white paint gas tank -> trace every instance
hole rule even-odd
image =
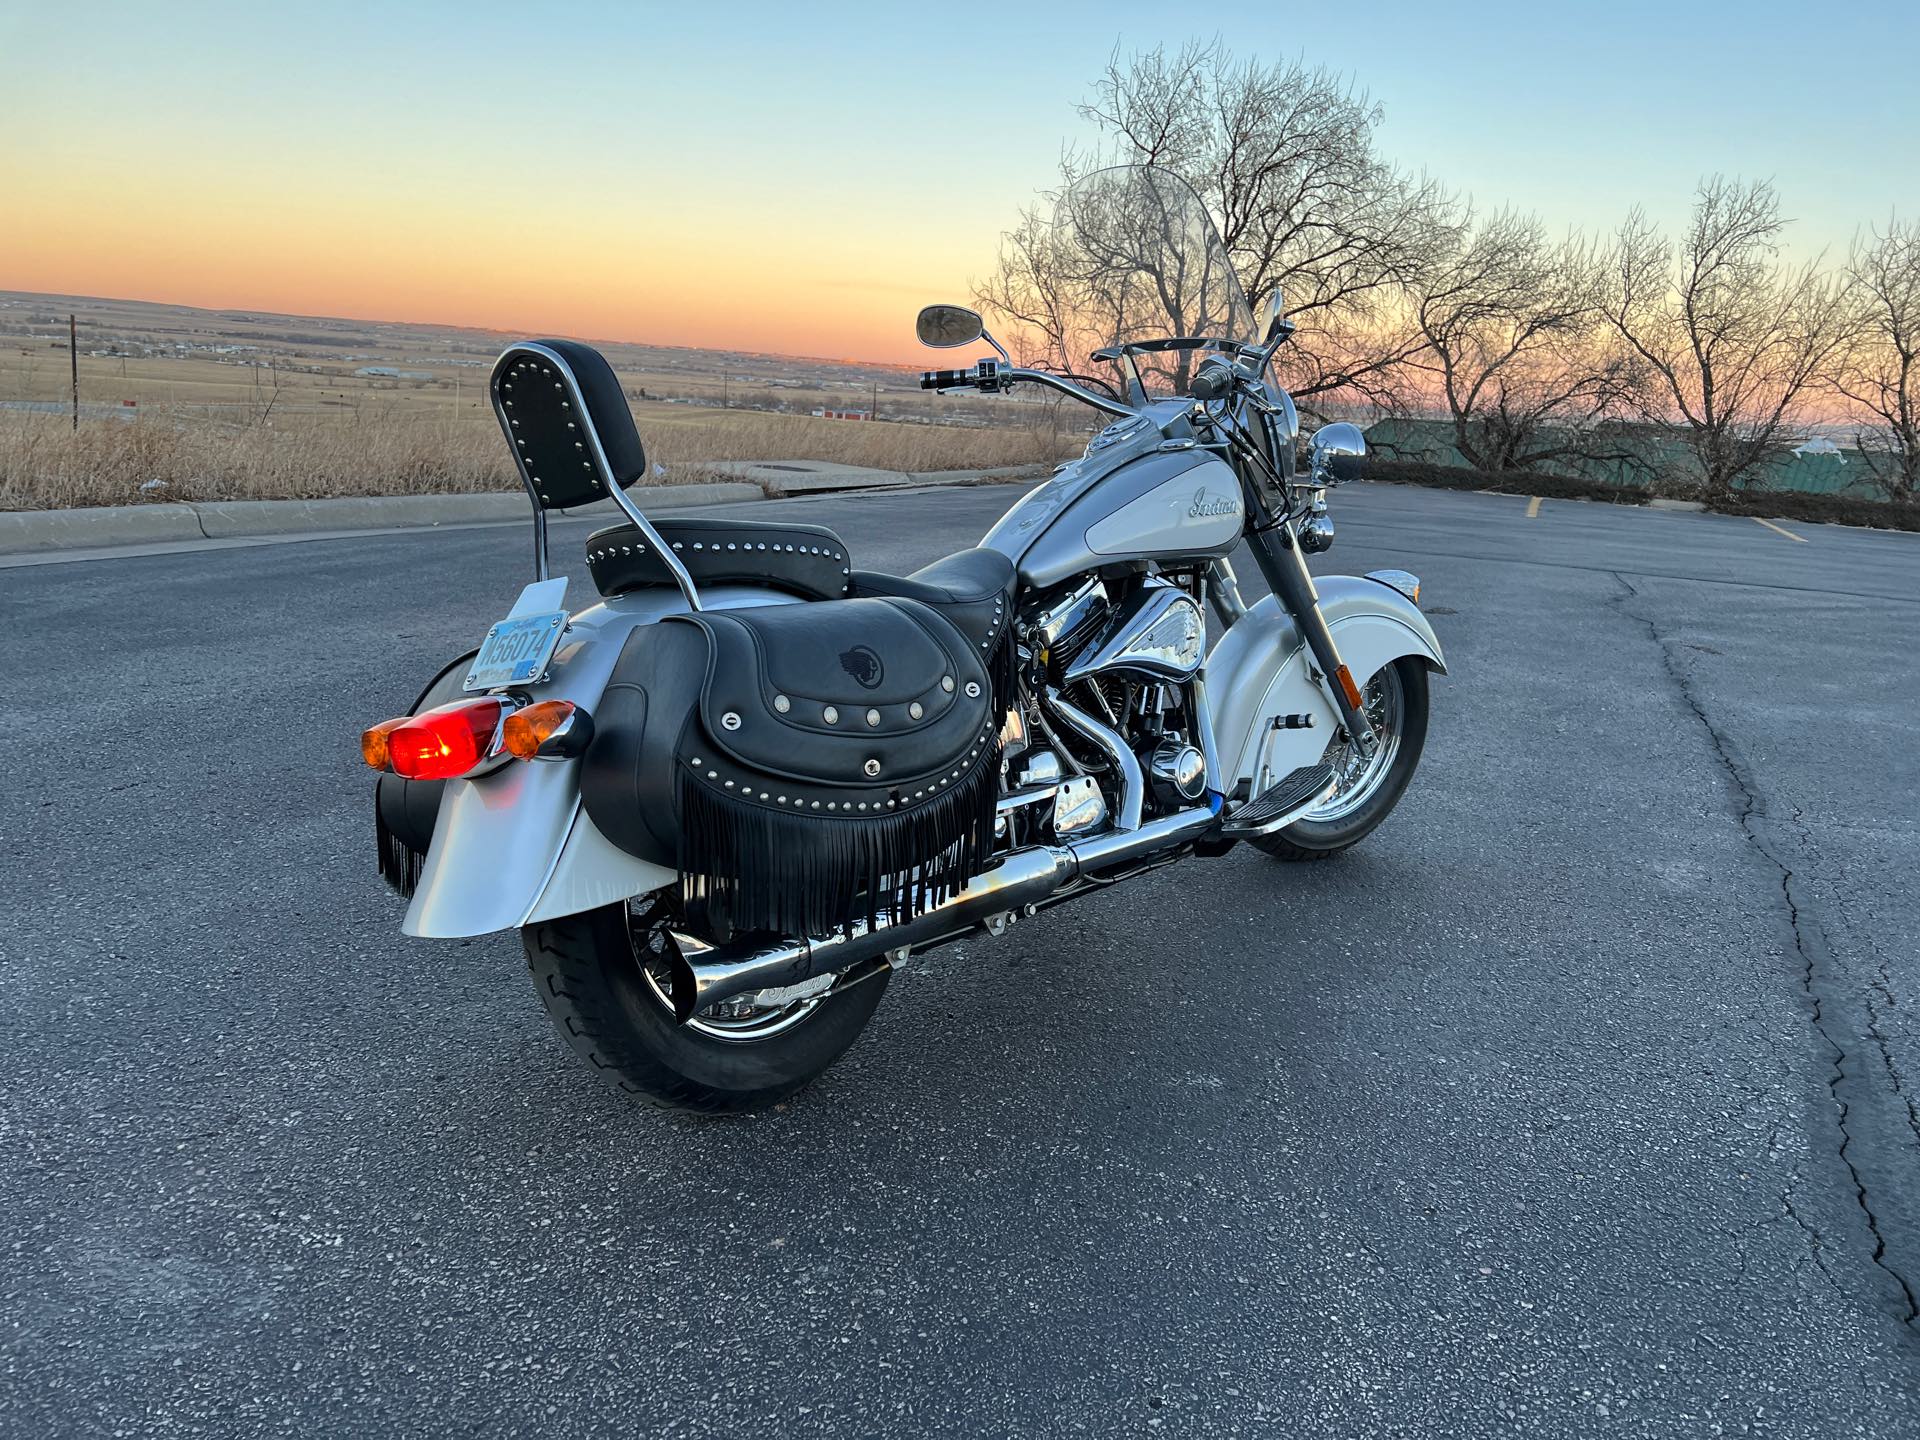
[[[1190,447],[1155,447],[1120,456],[1093,455],[1064,469],[1009,510],[981,542],[1002,551],[1016,561],[1023,586],[1041,590],[1113,561],[1206,558],[1230,554],[1242,537],[1244,517],[1239,481],[1231,467],[1208,452]]]
[[[1237,477],[1229,467],[1215,461],[1169,479],[1089,526],[1084,534],[1088,549],[1101,556],[1188,555],[1236,543],[1243,527],[1242,501]]]

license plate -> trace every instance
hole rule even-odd
[[[538,683],[545,675],[552,656],[566,628],[566,610],[510,617],[495,624],[489,631],[462,686],[464,691],[487,690],[511,685]]]

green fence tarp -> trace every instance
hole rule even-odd
[[[1739,488],[1838,495],[1874,500],[1885,498],[1872,480],[1857,449],[1799,455],[1783,448]],[[1452,467],[1469,466],[1453,443],[1454,430],[1449,422],[1417,419],[1384,419],[1366,428],[1369,450],[1387,459],[1412,460]],[[1694,470],[1687,448],[1666,436],[1641,432],[1628,442],[1644,464],[1620,461],[1590,462],[1577,466],[1551,461],[1536,468],[1552,473],[1578,475],[1616,485],[1641,487],[1649,478],[1645,467],[1682,477]]]

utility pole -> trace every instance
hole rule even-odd
[[[723,409],[730,408],[730,372],[723,368]]]
[[[70,312],[70,352],[72,411],[72,429],[77,433],[79,413],[79,398],[77,352],[77,318]]]
[[[877,420],[877,379],[873,380],[872,397],[870,404],[869,420]]]

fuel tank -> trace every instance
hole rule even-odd
[[[1120,422],[1098,436],[1084,458],[1065,466],[1009,509],[980,542],[1003,552],[1015,561],[1022,585],[1042,590],[1100,565],[1126,561],[1225,556],[1240,542],[1244,521],[1241,487],[1233,469],[1214,455],[1187,442],[1163,440],[1159,427],[1142,415]]]

